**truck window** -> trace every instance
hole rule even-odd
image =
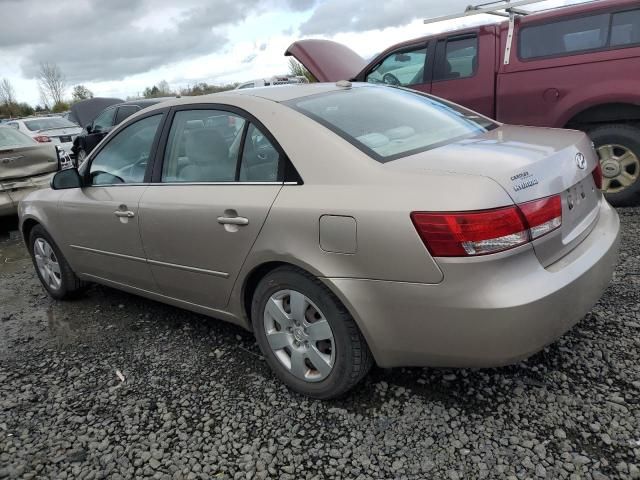
[[[584,17],[576,18],[522,28],[520,32],[519,55],[521,59],[529,59],[553,56],[568,55],[585,51],[600,49],[606,47],[608,39],[610,14],[606,13]]]
[[[474,75],[477,67],[477,63],[478,43],[477,36],[450,39],[439,41],[436,48],[436,66],[434,74],[434,80],[444,80],[470,77]]]
[[[632,10],[613,14],[612,19],[612,27],[610,44],[612,47],[619,46],[624,46],[636,44],[640,44],[640,9]]]
[[[368,73],[365,80],[370,83],[380,83],[398,86],[407,86],[416,84],[420,84],[424,82],[424,71],[427,55],[427,46],[423,44],[417,47],[408,48],[394,52],[385,58]]]

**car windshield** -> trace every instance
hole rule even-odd
[[[43,118],[29,120],[24,120],[25,126],[31,131],[35,131],[55,129],[62,128],[73,128],[78,126],[67,120],[61,117],[47,117]]]
[[[36,142],[29,137],[14,129],[9,127],[0,127],[0,148],[5,148],[9,147],[22,146],[32,145]]]
[[[385,162],[440,146],[462,138],[479,135],[498,126],[496,123],[473,112],[448,102],[400,88],[368,86],[354,88],[326,93],[287,102],[288,105],[327,127],[378,161]]]

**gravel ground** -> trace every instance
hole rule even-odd
[[[425,479],[529,478],[572,479],[640,478],[640,209],[622,209],[623,243],[620,264],[611,286],[593,310],[579,325],[543,352],[513,367],[479,370],[409,369],[375,370],[348,397],[332,402],[311,401],[293,394],[274,379],[249,333],[233,326],[104,287],[92,287],[82,299],[68,303],[55,302],[45,295],[17,237],[7,239],[11,224],[0,235],[0,478],[80,478],[237,479],[380,478]]]

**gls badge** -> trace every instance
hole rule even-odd
[[[584,170],[586,167],[586,160],[585,156],[581,153],[580,152],[576,154],[575,159],[576,165],[577,165],[579,169]]]

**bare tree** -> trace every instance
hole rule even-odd
[[[66,90],[66,79],[59,67],[54,63],[44,62],[40,64],[40,69],[38,75],[38,82],[41,96],[43,101],[47,100],[46,104],[53,106],[62,103]]]
[[[0,82],[0,101],[3,105],[8,106],[15,103],[15,91],[11,83],[7,78],[3,78]]]

